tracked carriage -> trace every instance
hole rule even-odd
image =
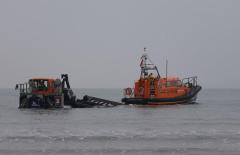
[[[94,97],[85,95],[82,99],[77,99],[70,86],[67,74],[62,74],[61,79],[41,78],[34,78],[30,79],[27,83],[19,84],[16,85],[16,89],[19,90],[20,95],[19,96],[19,108],[46,108],[44,109],[51,108],[63,108],[66,104],[66,106],[70,106],[73,108],[80,108],[103,107],[111,107],[119,105],[121,105],[121,103],[116,102],[104,99]]]

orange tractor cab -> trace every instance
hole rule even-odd
[[[17,84],[15,89],[19,90],[20,94],[19,99],[19,108],[63,108],[65,104],[74,108],[86,108],[98,106],[100,107],[102,106],[106,107],[119,105],[120,103],[115,102],[85,95],[82,100],[78,99],[77,99],[70,86],[67,74],[61,74],[61,79],[43,78],[34,78],[30,79],[27,83],[19,84]]]
[[[158,69],[152,62],[149,58],[147,54],[144,54],[141,58],[141,65],[140,63],[141,71],[140,77],[135,83],[134,88],[128,88],[124,89],[124,97],[122,100],[125,104],[129,104],[152,105],[174,104],[185,103],[192,103],[196,101],[197,95],[201,88],[197,83],[197,77],[193,77],[187,78],[181,80],[180,78],[176,77],[169,77],[166,75],[165,77],[161,77],[159,73]]]

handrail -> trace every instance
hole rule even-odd
[[[128,97],[133,97],[134,93],[134,88],[125,88],[124,90],[123,88],[123,93],[124,97],[130,98]]]
[[[22,84],[17,84],[15,88],[15,90],[20,90],[18,91],[22,94],[23,93],[29,93],[29,84],[27,83],[20,83]]]
[[[185,85],[197,86],[197,76],[192,76],[194,77],[190,77],[182,79],[182,83]]]

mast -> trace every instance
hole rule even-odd
[[[167,88],[167,83],[168,71],[168,60],[166,60],[166,86]]]
[[[159,72],[157,68],[154,64],[150,59],[146,53],[144,53],[141,58],[141,62],[140,65],[141,69],[141,73],[140,78],[146,78],[148,75],[148,71],[150,71],[155,70],[157,73],[157,78],[160,78],[160,76]],[[144,52],[146,52],[147,48],[144,48]]]

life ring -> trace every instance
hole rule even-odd
[[[132,94],[132,89],[131,88],[127,88],[125,89],[125,93],[127,96],[131,96]]]

